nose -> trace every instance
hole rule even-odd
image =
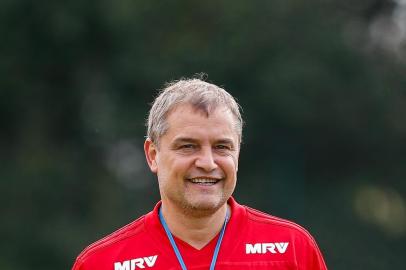
[[[195,162],[196,167],[200,168],[208,172],[215,170],[218,166],[214,158],[211,147],[209,148],[202,148],[200,153]]]

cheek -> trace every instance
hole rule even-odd
[[[233,159],[234,165],[237,171],[238,169],[238,156],[233,156]]]
[[[231,155],[230,154],[231,163],[232,161],[234,168],[235,166],[236,171],[238,168],[238,157],[239,157],[238,153],[236,153]]]
[[[165,176],[172,176],[172,177],[183,174],[188,170],[193,163],[193,159],[180,156],[182,157],[168,158],[162,161],[164,162],[161,162],[159,168]]]
[[[235,173],[238,169],[238,156],[234,155],[230,155],[228,156],[223,158],[219,161],[223,169],[228,171],[228,173]]]

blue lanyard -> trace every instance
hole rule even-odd
[[[173,249],[179,262],[181,266],[182,270],[187,270],[186,266],[181,255],[179,250],[172,235],[162,214],[161,207],[159,210],[159,215],[160,221],[163,226],[168,238],[169,239]],[[227,208],[227,211],[224,223],[221,230],[220,235],[217,242],[212,259],[210,267],[210,270],[214,270],[217,259],[221,244],[225,231],[226,226],[229,218],[229,212]]]

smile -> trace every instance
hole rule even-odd
[[[220,179],[204,178],[193,178],[188,180],[195,184],[206,185],[213,185],[220,181]]]

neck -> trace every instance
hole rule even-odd
[[[225,220],[227,209],[229,206],[225,204],[214,212],[210,214],[202,215],[191,215],[184,211],[176,209],[175,207],[171,207],[163,202],[162,205],[162,213],[171,233],[173,235],[197,249],[201,249],[211,241],[221,230]]]

